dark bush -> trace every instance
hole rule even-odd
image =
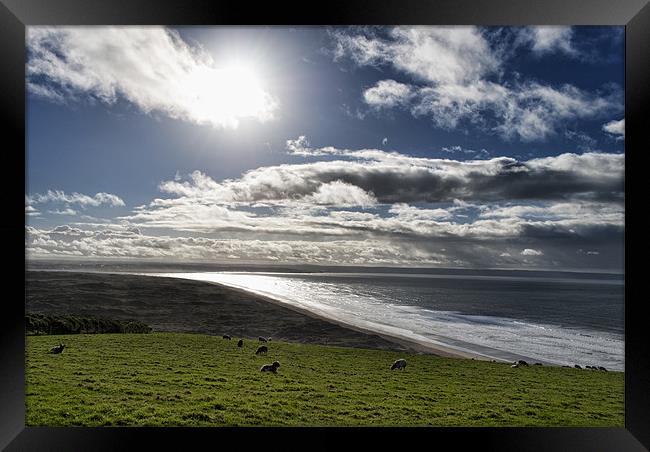
[[[26,328],[26,334],[31,335],[56,334],[89,334],[112,333],[148,333],[152,331],[152,328],[142,322],[135,320],[119,320],[96,317],[84,317],[69,315],[51,315],[36,313],[30,313],[25,316]]]

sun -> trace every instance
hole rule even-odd
[[[254,118],[261,121],[272,119],[278,103],[265,89],[260,70],[250,63],[235,62],[217,68],[203,67],[194,71],[187,82],[191,110],[203,122],[236,128],[241,120],[247,118]]]

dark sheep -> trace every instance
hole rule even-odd
[[[223,339],[231,340],[231,336],[223,334],[225,335],[221,336],[223,337]]]
[[[266,346],[259,346],[255,353],[257,355],[264,353],[265,355],[268,351],[268,347]]]
[[[406,368],[407,363],[405,359],[398,359],[392,364],[391,369],[392,370],[397,369],[402,370]]]
[[[604,367],[603,366],[599,366],[598,369],[598,370],[607,372],[607,369]]]
[[[520,360],[516,363],[519,364],[521,366],[528,366],[528,363],[527,362],[523,360]]]
[[[58,354],[62,353],[65,347],[65,345],[61,343],[59,345],[54,347],[50,349],[50,353],[54,354]]]
[[[277,368],[280,367],[280,363],[277,361],[275,361],[271,364],[267,364],[261,367],[260,370],[262,372],[271,372],[275,373],[277,372]]]
[[[583,368],[579,365],[575,364],[574,367],[574,368],[578,369],[582,369]]]
[[[263,337],[260,336],[258,339],[260,342],[267,342],[267,339]]]
[[[237,346],[241,348],[242,346],[243,348],[243,341],[244,340],[240,339],[237,344]]]

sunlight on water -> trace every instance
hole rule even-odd
[[[362,291],[358,286],[331,282],[319,277],[309,277],[287,274],[277,275],[246,273],[218,273],[158,273],[154,275],[218,283],[260,294],[346,324],[406,339],[480,355],[490,358],[506,360],[524,357],[542,362],[566,365],[598,365],[617,370],[624,370],[624,343],[622,334],[572,327],[563,327],[511,318],[482,315],[470,315],[448,310],[433,310],[412,304],[396,303],[389,293]]]

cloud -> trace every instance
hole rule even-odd
[[[476,27],[397,27],[390,29],[385,39],[378,36],[350,33],[341,30],[332,34],[335,44],[334,55],[335,61],[348,56],[359,65],[391,65],[403,72],[415,75],[419,79],[429,82],[454,85],[477,80],[486,74],[495,71],[499,66],[499,61],[490,50],[489,44]]]
[[[35,194],[30,196],[26,196],[26,203],[30,205],[34,204],[53,203],[77,204],[83,208],[90,206],[96,207],[105,204],[111,207],[125,206],[124,201],[116,195],[103,192],[98,193],[93,196],[77,193],[67,194],[63,191],[57,190],[49,190],[44,194]]]
[[[321,155],[338,156],[340,160],[263,167],[248,171],[239,178],[216,181],[204,173],[196,171],[185,181],[165,181],[160,184],[162,192],[213,205],[261,203],[271,206],[293,206],[297,204],[335,204],[337,199],[347,205],[357,202],[360,207],[374,204],[451,202],[455,200],[476,200],[487,201],[535,199],[542,200],[574,200],[610,202],[622,202],[624,183],[624,156],[619,154],[588,153],[580,154],[565,154],[522,162],[506,157],[479,160],[461,161],[412,157],[402,154],[372,149],[354,151],[330,147],[320,148],[301,148],[294,144],[290,146],[290,153],[308,156]],[[149,207],[154,209],[168,207],[180,200],[156,200]],[[303,145],[307,140],[302,136],[299,140]]]
[[[186,176],[180,174],[160,183],[161,196],[106,224],[91,218],[50,229],[28,229],[30,255],[49,255],[197,259],[243,259],[294,262],[382,265],[416,265],[614,268],[622,264],[624,220],[624,155],[596,153],[568,154],[520,161],[505,157],[477,160],[432,159],[373,149],[350,150],[331,147],[313,147],[305,136],[287,142],[287,152],[311,159],[319,155],[327,158],[316,162],[267,166],[246,171],[237,178],[219,180],[197,170]],[[32,197],[36,201],[56,200],[82,206],[112,199],[109,195],[95,197],[52,191]],[[26,208],[34,202],[26,197]],[[591,255],[578,249],[599,252]]]
[[[624,156],[617,154],[565,154],[522,162],[503,157],[487,160],[460,161],[422,158],[373,149],[349,150],[330,147],[312,148],[304,136],[289,142],[288,152],[309,156],[319,155],[336,156],[339,160],[258,168],[244,173],[240,178],[217,181],[198,170],[185,179],[162,182],[159,188],[170,197],[156,199],[119,219],[144,228],[169,229],[176,231],[239,239],[314,241],[317,248],[322,240],[403,242],[435,254],[440,261],[443,254],[451,266],[461,262],[488,265],[497,263],[529,265],[519,259],[521,249],[544,250],[545,265],[577,259],[576,248],[596,247],[607,249],[593,265],[613,266],[620,261],[616,254],[622,244],[624,215],[623,198]],[[532,265],[541,264],[540,254]],[[476,254],[479,247],[483,255]]]
[[[50,230],[27,227],[26,249],[29,257],[52,256],[123,257],[201,260],[238,260],[260,262],[309,263],[350,265],[434,265],[489,266],[499,263],[516,267],[572,265],[614,268],[621,264],[622,228],[603,236],[588,232],[598,227],[578,220],[566,225],[538,222],[526,229],[526,221],[510,219],[459,224],[453,221],[453,215],[445,217],[443,209],[419,209],[413,206],[394,206],[394,212],[386,219],[370,212],[334,211],[311,215],[293,212],[290,216],[275,215],[257,218],[257,227],[242,235],[245,226],[234,220],[221,236],[208,236],[177,228],[173,234],[159,233],[153,234],[140,232],[144,225],[137,229],[132,225],[62,225]],[[593,250],[594,245],[598,247],[600,255],[576,252],[577,248]],[[347,232],[334,235],[329,234],[336,223]],[[510,250],[525,243],[529,244],[523,252]],[[535,260],[527,261],[529,256],[535,256]],[[306,225],[315,226],[308,232]],[[267,232],[275,226],[275,233]]]
[[[145,113],[161,113],[171,118],[218,127],[236,128],[241,120],[250,118],[260,121],[272,120],[279,102],[263,88],[263,84],[253,72],[243,67],[215,63],[209,54],[202,48],[185,43],[176,31],[162,27],[40,27],[30,26],[27,30],[28,59],[27,64],[28,90],[33,94],[57,101],[89,98],[112,105],[122,97]]]
[[[393,80],[382,80],[377,83],[377,85],[364,91],[363,96],[366,103],[372,107],[379,108],[391,108],[400,105],[407,104],[410,100],[412,93],[411,87]]]
[[[577,53],[572,44],[573,31],[571,27],[557,26],[538,26],[536,27],[528,27],[522,32],[532,44],[532,52],[539,54],[544,54],[558,51],[570,55],[576,55]]]
[[[29,197],[25,195],[25,215],[28,216],[40,216],[41,214],[38,210],[31,205],[31,201]]]
[[[377,201],[373,194],[367,192],[356,186],[336,179],[335,181],[320,185],[314,193],[302,199],[309,204],[337,206],[354,206],[367,207],[376,204]]]
[[[26,249],[29,257],[62,256],[119,258],[164,258],[219,261],[238,260],[260,262],[272,262],[326,264],[336,263],[351,265],[410,264],[417,262],[421,264],[439,264],[445,260],[444,256],[439,256],[434,252],[420,250],[406,243],[390,243],[374,240],[341,240],[321,242],[294,240],[262,241],[264,240],[212,239],[203,237],[142,235],[123,228],[84,230],[66,225],[50,230],[27,227]]]
[[[48,213],[56,215],[68,215],[73,216],[77,214],[78,213],[74,210],[70,208],[67,208],[63,210],[49,210]]]
[[[535,81],[505,80],[502,52],[492,47],[485,34],[478,27],[394,27],[382,36],[373,32],[338,31],[333,33],[335,61],[350,58],[358,66],[390,67],[412,79],[408,84],[390,79],[381,80],[363,92],[364,101],[375,109],[402,108],[416,117],[428,117],[437,128],[454,129],[468,123],[509,140],[516,139],[527,142],[541,140],[553,135],[568,121],[601,116],[611,111],[622,111],[623,103],[622,89],[612,86],[600,93],[587,92],[569,84],[555,86],[545,85]],[[544,52],[559,48],[569,52],[570,29],[548,28],[528,28],[526,33],[533,42],[533,49]]]
[[[602,129],[609,134],[616,136],[617,139],[623,139],[625,136],[625,118],[620,120],[614,120],[607,123],[603,125]]]

